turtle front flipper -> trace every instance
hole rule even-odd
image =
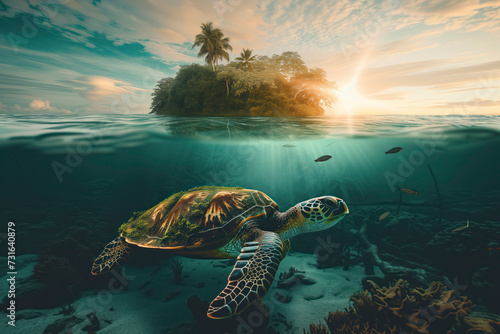
[[[122,264],[128,257],[132,251],[132,247],[121,237],[118,237],[106,245],[104,249],[101,253],[96,259],[93,264],[91,272],[94,275],[100,275],[108,272]]]
[[[226,318],[240,313],[257,299],[261,300],[264,296],[271,285],[279,265],[284,253],[284,245],[282,240],[279,235],[273,232],[264,231],[260,231],[254,241],[250,241],[245,243],[234,267],[228,278],[228,283],[224,290],[213,300],[208,309],[207,316],[214,319]]]

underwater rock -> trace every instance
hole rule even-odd
[[[48,325],[43,332],[43,334],[62,334],[71,333],[72,331],[71,329],[76,325],[82,322],[84,320],[75,316],[65,318],[59,319],[56,321]]]
[[[307,277],[302,274],[298,274],[297,276],[300,280],[301,283],[305,285],[312,285],[318,283],[313,278]]]
[[[60,311],[55,314],[57,315],[62,314],[66,316],[73,314],[75,311],[72,305],[70,304],[66,305],[64,305],[62,306]]]
[[[308,301],[310,301],[320,299],[324,297],[324,293],[323,291],[319,291],[319,292],[312,294],[304,296],[304,299]]]
[[[438,233],[428,242],[425,251],[428,258],[432,260],[435,266],[447,271],[449,276],[456,276],[463,279],[470,279],[471,293],[478,294],[488,308],[490,312],[500,313],[500,286],[498,283],[498,274],[493,275],[494,272],[500,272],[500,250],[490,247],[497,243],[500,235],[500,222],[496,221],[487,221],[481,222],[471,221],[469,228],[456,232],[451,231],[457,227],[457,222],[450,223],[449,226]],[[480,268],[489,268],[489,270]]]
[[[143,290],[146,287],[152,283],[152,281],[150,280],[146,280],[148,281],[144,281],[139,288],[139,290]]]
[[[293,325],[290,320],[287,319],[286,316],[281,313],[278,312],[275,316],[272,317],[271,324],[271,328],[277,333],[291,333],[292,329],[293,329]]]
[[[215,262],[213,266],[214,267],[222,268],[226,268],[228,266],[224,263],[220,262]]]
[[[482,267],[477,270],[474,273],[471,281],[472,285],[476,288],[484,289],[493,288],[495,285],[494,281],[498,282],[498,273],[494,273],[487,267]]]
[[[293,278],[289,278],[278,282],[277,284],[278,288],[287,289],[289,289],[299,283],[300,281],[298,278],[294,277]]]
[[[270,318],[270,311],[261,302],[257,301],[252,304],[237,317],[233,317],[224,319],[211,319],[206,316],[209,305],[208,301],[201,300],[198,296],[194,295],[188,298],[187,304],[198,323],[198,327],[196,333],[217,334],[224,333],[231,334],[250,333],[275,334],[274,330],[267,328]]]
[[[272,298],[282,303],[288,303],[291,301],[292,297],[292,295],[285,290],[279,289],[275,289],[272,294]]]
[[[87,318],[90,323],[83,327],[83,330],[89,332],[94,332],[99,330],[100,329],[101,329],[100,321],[99,321],[95,312],[94,312],[87,314]]]
[[[316,267],[321,268],[329,268],[337,266],[344,266],[346,261],[345,260],[346,253],[349,248],[343,243],[329,243],[327,248],[325,247],[325,252],[316,252],[315,254],[317,263]]]
[[[38,317],[43,316],[43,313],[38,311],[28,310],[24,310],[26,311],[21,311],[16,314],[16,320],[27,319],[33,319]]]
[[[285,277],[285,279],[280,279],[277,284],[278,288],[287,289],[289,289],[298,284],[311,285],[317,283],[315,282],[317,281],[312,278],[305,276],[302,272],[298,273],[300,271],[294,271],[296,270],[292,267],[293,268],[289,268],[294,270],[292,275],[290,278],[288,273],[285,273],[285,275],[281,274],[280,277],[281,278]]]
[[[153,289],[148,289],[143,291],[142,292],[142,293],[145,297],[150,298],[153,293]]]
[[[172,292],[166,295],[164,299],[164,302],[167,302],[179,295],[182,292],[179,290]]]
[[[67,297],[60,293],[57,289],[50,287],[46,284],[40,282],[31,276],[30,278],[19,281],[16,291],[16,307],[18,310],[27,309],[48,309],[57,307],[63,304],[67,301]],[[6,295],[1,303],[0,307],[6,307],[9,300]]]

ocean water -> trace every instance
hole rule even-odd
[[[301,262],[306,273],[315,261],[318,237],[331,235],[335,242],[351,248],[354,255],[360,246],[352,236],[365,225],[367,238],[379,247],[379,254],[387,261],[414,268],[435,268],[436,274],[464,287],[462,293],[472,300],[482,312],[500,314],[500,287],[498,283],[500,242],[500,116],[377,116],[282,118],[167,117],[148,115],[29,116],[0,115],[1,246],[3,255],[7,248],[7,222],[15,223],[15,255],[17,259],[16,331],[24,326],[40,333],[59,319],[80,318],[74,321],[81,332],[125,333],[127,328],[147,328],[143,332],[167,333],[179,324],[161,322],[162,316],[176,311],[164,295],[179,292],[173,299],[183,310],[178,317],[185,322],[197,322],[186,306],[186,290],[210,276],[211,267],[193,272],[189,259],[182,259],[188,277],[173,292],[160,286],[171,286],[168,254],[149,254],[124,267],[141,279],[112,295],[113,299],[136,304],[133,326],[122,321],[131,315],[110,302],[104,315],[103,306],[82,308],[82,298],[95,298],[111,279],[91,276],[89,266],[105,244],[117,236],[117,228],[136,211],[147,209],[174,193],[203,185],[238,186],[262,191],[271,197],[283,211],[306,199],[330,194],[344,199],[351,213],[335,227],[316,234],[315,238],[303,236],[292,239],[291,259],[308,258],[312,264]],[[212,286],[206,282],[195,289],[203,300],[211,301],[226,284],[215,278]],[[141,315],[141,309],[154,301],[161,307],[158,317]],[[100,326],[82,329],[93,311],[100,320]],[[287,318],[287,326],[273,328],[300,332],[293,318]],[[75,312],[53,316],[62,305],[75,305]],[[7,259],[2,258],[0,277],[8,272]],[[309,321],[318,323],[328,315],[318,313]],[[393,154],[384,153],[394,147],[402,147],[403,151]],[[231,264],[216,268],[230,274]],[[331,160],[314,162],[323,155],[331,155]],[[323,304],[335,298],[326,291]],[[419,195],[411,195],[398,188],[414,190]],[[379,220],[380,214],[391,211],[387,218]],[[289,269],[281,265],[278,274]],[[276,309],[270,323],[276,321]]]

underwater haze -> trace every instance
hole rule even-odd
[[[195,260],[177,257],[184,269],[181,282],[174,283],[171,257],[160,252],[137,258],[124,266],[127,275],[119,288],[102,296],[102,291],[109,288],[110,276],[96,277],[90,274],[92,261],[107,243],[118,236],[118,229],[134,212],[149,209],[174,193],[202,185],[235,186],[259,190],[271,197],[283,212],[297,203],[317,196],[332,195],[343,199],[351,211],[339,224],[327,230],[293,238],[290,254],[280,265],[272,289],[286,292],[291,298],[287,303],[272,301],[269,292],[262,302],[270,311],[262,322],[275,332],[298,333],[309,330],[308,324],[324,322],[329,312],[349,307],[349,296],[340,294],[349,282],[356,282],[352,292],[361,290],[365,269],[360,259],[362,248],[355,236],[361,229],[372,244],[377,245],[382,260],[413,269],[422,268],[463,288],[460,294],[468,297],[476,306],[473,310],[495,315],[500,313],[500,285],[497,280],[500,269],[500,116],[401,116],[329,116],[300,118],[226,117],[179,117],[144,115],[32,116],[0,115],[1,222],[15,222],[17,269],[17,328],[20,333],[65,333],[63,328],[75,328],[73,333],[187,333],[199,330],[199,320],[192,308],[194,297],[211,302],[225,286],[233,265],[225,260]],[[351,250],[352,264],[344,271],[345,263],[322,266],[319,253],[322,241]],[[276,287],[279,275],[293,266],[315,280],[315,284],[283,290]],[[252,321],[234,323],[234,332],[251,333]],[[7,228],[0,235],[0,247],[7,247]],[[2,258],[1,273],[5,276],[7,260]],[[399,152],[385,154],[394,147],[402,147]],[[324,161],[314,161],[325,155],[332,156]],[[0,298],[8,293],[3,286]],[[377,268],[374,275],[383,276]],[[7,328],[4,320],[0,328]]]

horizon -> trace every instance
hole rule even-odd
[[[204,59],[195,57],[199,49],[191,47],[202,22],[211,22],[232,40],[231,61],[238,56],[243,48],[252,49],[254,54],[270,56],[287,51],[298,52],[309,68],[318,67],[326,70],[329,80],[337,83],[339,101],[324,114],[341,116],[394,114],[403,115],[498,115],[500,103],[500,45],[498,41],[500,26],[500,1],[458,1],[454,2],[417,0],[406,4],[395,1],[377,1],[365,3],[281,0],[246,1],[232,0],[177,2],[155,0],[140,4],[127,0],[117,5],[95,1],[91,3],[63,0],[49,4],[26,1],[0,0],[0,25],[5,33],[0,36],[0,62],[2,66],[0,84],[0,114],[67,114],[79,115],[101,113],[141,114],[150,112],[151,93],[159,79],[175,75],[180,65],[204,64]]]

